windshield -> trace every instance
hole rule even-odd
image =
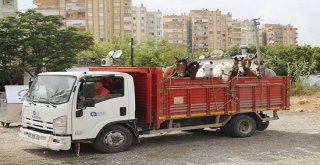
[[[28,101],[52,104],[60,104],[68,102],[71,94],[72,89],[74,85],[76,78],[72,76],[62,76],[52,75],[48,75],[46,76],[38,76],[32,84],[29,91],[29,95],[27,99]]]

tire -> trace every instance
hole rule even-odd
[[[130,130],[123,126],[118,125],[114,125],[106,128],[101,131],[95,140],[93,144],[94,148],[101,152],[106,153],[115,153],[124,151],[129,148],[132,143],[133,139],[133,136]]]
[[[5,123],[3,122],[1,122],[2,127],[5,127]]]
[[[269,125],[269,121],[265,122],[261,122],[259,126],[257,128],[258,131],[263,131],[267,129]]]
[[[231,133],[232,129],[230,127],[230,122],[229,122],[224,126],[220,128],[220,129],[223,134],[227,136],[232,136],[232,131]]]
[[[256,121],[251,117],[247,115],[238,115],[240,116],[236,116],[232,119],[231,120],[229,124],[230,124],[229,129],[230,127],[230,135],[234,137],[238,137],[242,138],[251,136],[255,131],[256,129]]]
[[[10,123],[5,123],[5,127],[8,128],[10,125]]]

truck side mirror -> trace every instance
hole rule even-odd
[[[95,89],[94,91],[95,87],[94,82],[86,82],[88,83],[84,83],[83,86],[83,96],[86,98],[94,98],[95,94]]]

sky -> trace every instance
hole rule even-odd
[[[189,13],[190,10],[199,9],[203,9],[214,10],[218,9],[225,13],[230,12],[234,19],[244,20],[247,19],[260,18],[260,23],[262,24],[266,23],[279,24],[291,24],[298,29],[298,44],[303,45],[320,46],[320,17],[320,12],[319,8],[320,4],[320,0],[244,0],[132,0],[134,6],[139,6],[142,4],[146,7],[148,11],[154,11],[158,10],[162,11],[163,15]],[[32,0],[18,0],[18,9],[21,11],[27,8],[33,8]]]

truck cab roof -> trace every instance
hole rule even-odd
[[[93,71],[95,72],[88,71],[82,72],[84,71],[78,71],[74,72],[46,72],[38,74],[41,76],[42,75],[61,75],[72,76],[76,76],[77,78],[81,77],[85,75],[90,75],[95,76],[104,75],[113,74],[120,75],[124,75],[128,76],[129,74],[121,72],[115,72],[105,71],[99,72]]]

